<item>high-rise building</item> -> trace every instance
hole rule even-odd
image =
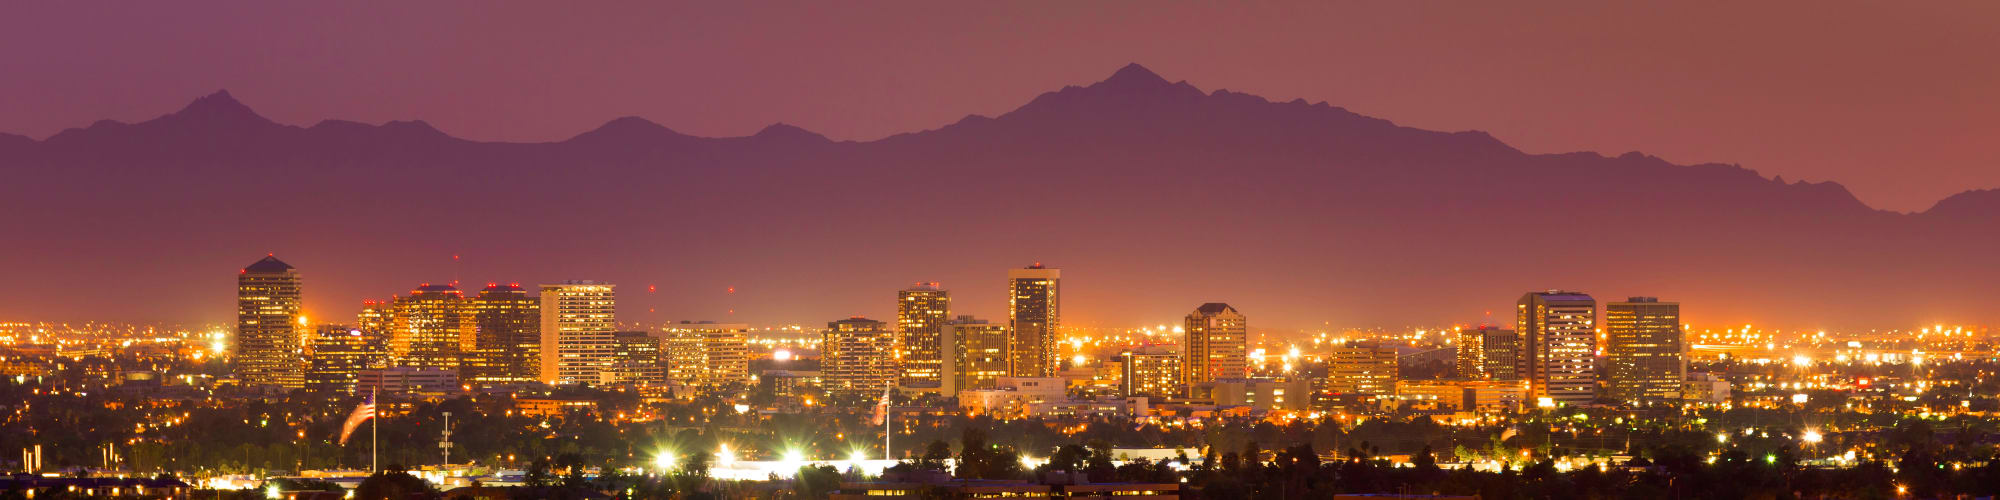
[[[543,381],[554,384],[604,384],[615,352],[614,340],[616,304],[615,285],[596,281],[566,281],[559,284],[541,284],[541,351],[540,376]]]
[[[1186,384],[1182,384],[1183,368],[1181,353],[1160,346],[1146,346],[1122,353],[1120,363],[1122,372],[1120,385],[1121,395],[1129,397],[1140,396],[1163,398],[1183,395]]]
[[[1517,305],[1517,331],[1521,338],[1522,376],[1529,381],[1530,397],[1536,398],[1536,404],[1551,403],[1588,404],[1595,396],[1596,374],[1593,366],[1596,346],[1595,300],[1587,294],[1557,290],[1524,294]]]
[[[611,383],[622,383],[648,387],[660,387],[665,385],[667,380],[662,364],[663,338],[644,331],[619,331],[613,333],[615,347],[610,372]]]
[[[665,325],[662,331],[662,355],[665,365],[665,378],[672,384],[682,384],[706,391],[734,387],[748,383],[748,324],[682,321]]]
[[[830,393],[849,395],[879,395],[893,383],[895,373],[890,349],[893,344],[893,335],[883,322],[857,317],[828,323],[821,345],[822,383]]]
[[[1350,342],[1332,347],[1327,358],[1328,372],[1327,389],[1338,394],[1355,394],[1375,396],[1390,396],[1395,394],[1398,371],[1398,351],[1395,346],[1372,342]]]
[[[1607,395],[1620,401],[1655,401],[1679,399],[1686,379],[1682,328],[1678,302],[1661,302],[1652,297],[1633,297],[1624,302],[1606,303],[1604,315]]]
[[[540,376],[541,338],[540,299],[531,296],[517,284],[502,284],[492,283],[471,300],[475,327],[474,340],[466,358],[463,379],[475,382],[526,382],[538,380]]]
[[[1247,374],[1247,328],[1244,316],[1225,303],[1205,303],[1187,316],[1184,321],[1183,364],[1184,373],[1181,382],[1188,387],[1211,380],[1244,378]]]
[[[1518,363],[1519,337],[1514,331],[1483,325],[1475,328],[1460,328],[1455,342],[1457,347],[1456,369],[1460,378],[1480,380],[1516,380],[1520,378],[1516,370]]]
[[[357,314],[356,328],[386,344],[386,340],[394,328],[394,319],[393,314],[394,296],[390,301],[364,300],[361,311]]]
[[[897,355],[899,363],[899,385],[915,387],[931,387],[941,385],[944,368],[940,337],[942,324],[949,319],[949,294],[935,282],[917,284],[898,293],[897,342]]]
[[[409,296],[395,298],[392,308],[392,330],[389,339],[390,353],[398,366],[438,368],[456,371],[460,369],[469,345],[475,338],[474,316],[470,301],[464,297],[463,293],[450,285],[436,285],[426,283],[412,290]]]
[[[1009,350],[1010,337],[1006,325],[995,324],[969,316],[962,315],[942,324],[940,330],[940,348],[942,357],[951,360],[946,366],[942,393],[953,394],[962,390],[995,389],[998,378],[1008,376]]]
[[[1011,331],[1009,373],[1015,377],[1056,377],[1059,360],[1056,349],[1060,325],[1060,270],[1045,267],[1037,263],[1026,268],[1009,270],[1009,327]]]
[[[380,335],[345,325],[331,324],[315,325],[307,371],[304,375],[305,389],[316,392],[351,394],[360,373],[372,367],[380,367],[386,354]]]
[[[302,334],[301,285],[299,274],[293,267],[270,255],[242,269],[239,275],[238,294],[238,324],[236,340],[236,372],[246,386],[271,386],[288,389],[303,388]]]

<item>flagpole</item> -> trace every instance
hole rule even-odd
[[[379,411],[372,407],[376,402],[376,394],[379,387],[379,382],[375,386],[371,386],[371,394],[369,402],[371,406],[370,415],[371,431],[371,475],[380,471],[379,464]]]

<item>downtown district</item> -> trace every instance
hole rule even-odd
[[[1934,325],[1911,331],[1827,332],[1695,328],[1682,322],[1679,304],[1642,296],[1604,303],[1584,293],[1551,289],[1522,295],[1513,325],[1252,335],[1246,317],[1226,302],[1199,304],[1177,325],[1093,332],[1062,326],[1060,270],[1037,265],[1008,270],[1008,318],[953,316],[949,290],[925,282],[897,292],[894,321],[845,317],[815,328],[690,321],[651,325],[618,322],[615,284],[577,280],[529,288],[496,282],[470,295],[450,285],[425,284],[385,301],[366,301],[353,322],[314,322],[302,314],[300,271],[270,255],[239,270],[237,327],[231,332],[100,324],[0,323],[8,390],[23,401],[7,415],[0,441],[21,450],[13,491],[77,491],[76,475],[125,479],[84,485],[92,496],[171,496],[198,488],[283,493],[321,483],[354,488],[387,463],[440,489],[567,486],[629,496],[869,496],[946,492],[954,496],[1191,498],[1270,494],[1278,487],[1324,492],[1536,495],[1513,474],[1543,468],[1562,482],[1611,473],[1626,484],[1605,491],[1624,495],[1663,480],[1666,494],[1699,494],[1673,479],[1737,465],[1785,478],[1779,491],[1877,491],[1892,495],[1969,492],[1995,469],[1996,343],[1987,329]],[[1325,477],[1320,490],[1231,477],[1309,459]],[[1815,471],[1877,470],[1853,485],[1798,485]],[[357,430],[355,408],[364,405],[377,420]],[[1695,473],[1663,466],[1674,457],[1694,461]],[[1343,468],[1380,466],[1387,480]],[[186,483],[144,483],[164,471]]]

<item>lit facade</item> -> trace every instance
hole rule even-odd
[[[490,284],[471,301],[475,326],[474,340],[467,356],[464,374],[467,380],[475,382],[524,382],[537,380],[540,375],[541,326],[539,298],[530,296],[517,284]]]
[[[822,386],[831,393],[842,394],[879,395],[891,385],[895,377],[894,365],[890,354],[894,339],[886,324],[878,321],[857,317],[828,323],[821,345]]]
[[[540,377],[542,381],[554,384],[605,383],[617,347],[614,338],[616,311],[615,284],[592,281],[567,281],[562,283],[541,285],[541,343]]]
[[[657,387],[666,385],[666,373],[662,365],[663,357],[663,338],[641,331],[620,331],[613,334],[615,348],[611,366],[610,382],[629,384],[647,387]]]
[[[236,373],[246,386],[271,386],[294,390],[304,386],[303,374],[302,343],[301,281],[296,269],[271,255],[240,270],[238,287],[238,320],[236,342]]]
[[[952,361],[944,369],[942,392],[948,394],[963,390],[993,389],[1000,377],[1008,376],[1010,335],[1006,326],[967,316],[959,316],[940,325],[940,355]]]
[[[1179,396],[1184,390],[1185,385],[1181,383],[1183,371],[1181,354],[1161,346],[1148,346],[1123,353],[1120,360],[1121,378],[1120,387],[1122,396],[1141,396],[1160,398]]]
[[[1460,328],[1456,338],[1456,370],[1461,378],[1485,380],[1516,380],[1520,378],[1517,369],[1519,362],[1519,337],[1515,331],[1483,325],[1475,328]]]
[[[1395,346],[1369,342],[1351,342],[1346,344],[1334,346],[1327,355],[1328,374],[1326,386],[1329,391],[1339,394],[1355,394],[1375,396],[1387,396],[1395,394],[1398,370],[1398,352]]]
[[[1530,396],[1537,399],[1546,398],[1555,403],[1583,404],[1595,399],[1596,374],[1593,366],[1596,346],[1596,311],[1594,298],[1582,293],[1556,290],[1527,293],[1517,303],[1517,330],[1521,336],[1523,375],[1529,382]]]
[[[1679,303],[1661,302],[1651,297],[1632,297],[1626,301],[1606,303],[1604,314],[1607,396],[1622,401],[1659,401],[1680,399],[1686,378],[1683,335]]]
[[[329,393],[351,393],[361,371],[378,366],[386,355],[381,336],[363,330],[345,325],[323,324],[316,326],[310,343],[311,353],[304,376],[304,387],[309,391]]]
[[[707,390],[735,387],[748,384],[748,324],[682,321],[667,324],[663,330],[662,352],[666,379],[673,384],[681,384]]]
[[[897,342],[897,356],[899,363],[899,385],[916,387],[932,387],[941,385],[945,368],[941,340],[941,327],[950,318],[949,295],[937,282],[919,284],[898,292]]]
[[[1189,386],[1216,379],[1237,379],[1247,376],[1247,330],[1245,317],[1226,303],[1205,303],[1187,316],[1184,321],[1184,339],[1182,345],[1184,357],[1182,382]]]
[[[398,366],[437,368],[458,371],[463,363],[463,357],[475,335],[475,327],[471,303],[457,288],[447,285],[424,284],[411,291],[409,296],[395,298],[392,308],[392,327],[389,344],[392,357]]]
[[[1038,263],[1030,267],[1009,270],[1009,327],[1011,331],[1009,373],[1015,377],[1048,377],[1056,375],[1059,361],[1056,348],[1060,326],[1060,270],[1047,268]]]

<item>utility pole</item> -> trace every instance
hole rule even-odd
[[[448,466],[450,462],[449,458],[450,454],[451,444],[450,437],[452,433],[449,422],[451,412],[443,412],[444,428],[442,432],[442,439],[438,446],[442,449],[443,455],[443,464]]]

